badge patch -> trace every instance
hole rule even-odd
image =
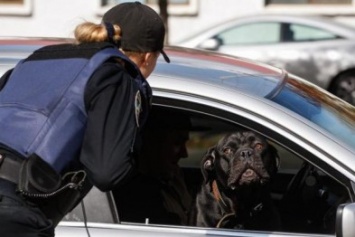
[[[135,96],[135,116],[137,127],[140,127],[139,121],[141,112],[142,112],[142,103],[140,91],[137,91],[136,95]]]

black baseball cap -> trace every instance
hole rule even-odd
[[[122,32],[120,46],[123,50],[141,52],[153,52],[160,51],[166,62],[170,62],[169,58],[163,50],[165,33],[165,26],[160,16],[151,8],[139,2],[125,2],[127,3],[122,3],[115,6],[106,12],[103,17],[102,21],[107,23],[116,24],[120,26]]]

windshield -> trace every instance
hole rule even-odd
[[[318,125],[332,134],[346,144],[355,149],[355,107],[328,93],[324,93],[319,90],[322,90],[306,81],[297,79],[293,76],[289,76],[281,90],[277,91],[277,93],[268,95],[267,98],[283,106],[288,108],[296,113]]]

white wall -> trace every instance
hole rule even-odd
[[[0,36],[40,36],[63,37],[67,37],[72,36],[72,33],[76,25],[84,20],[95,21],[93,22],[100,21],[96,14],[97,10],[97,5],[96,1],[90,0],[32,0],[32,14],[29,16],[21,16],[11,15],[7,16],[0,15]]]
[[[62,37],[73,37],[72,33],[76,25],[85,20],[96,22],[100,22],[103,10],[99,5],[100,0],[25,0],[30,6],[29,15],[13,14],[8,14],[1,5],[0,8],[0,36],[39,36]],[[295,9],[290,7],[286,8],[264,8],[264,0],[197,0],[198,4],[198,11],[197,15],[191,16],[170,16],[169,21],[169,41],[171,44],[180,40],[193,33],[202,29],[237,16],[261,12],[263,11],[270,12],[295,12],[301,13],[306,11],[314,13],[325,13],[335,15],[339,12],[345,14],[345,18],[341,16],[337,18],[347,23],[355,25],[355,0],[354,1],[353,7],[338,8],[334,7],[328,7],[322,10],[320,7]]]
[[[77,24],[85,20],[99,22],[101,17],[99,13],[100,11],[98,4],[99,0],[32,0],[32,5],[31,16],[7,15],[0,14],[0,36],[39,36],[62,37],[71,37],[74,29]],[[169,22],[170,35],[169,42],[174,42],[202,28],[235,16],[246,14],[253,12],[262,10],[263,0],[199,0],[198,13],[196,16],[171,16]]]
[[[169,21],[170,33],[169,38],[169,42],[172,43],[184,38],[192,33],[200,31],[216,24],[235,17],[254,13],[263,11],[264,7],[263,6],[264,0],[200,0],[199,2],[198,15],[189,17],[171,17]]]

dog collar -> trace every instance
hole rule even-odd
[[[211,186],[213,195],[215,199],[224,212],[222,217],[218,222],[215,228],[219,228],[223,227],[224,222],[229,220],[233,220],[237,222],[238,219],[236,214],[232,207],[229,207],[226,202],[225,202],[221,193],[218,186],[217,180],[213,180]],[[254,206],[254,208],[250,211],[249,216],[250,218],[256,215],[263,210],[263,203],[261,202]],[[236,225],[236,228],[239,229],[243,228],[243,224],[240,223]]]
[[[219,190],[218,185],[216,180],[213,180],[212,185],[212,192],[217,202],[220,203],[220,201],[223,205],[223,209],[226,210],[224,209],[228,208],[228,206],[223,199],[223,198]]]

